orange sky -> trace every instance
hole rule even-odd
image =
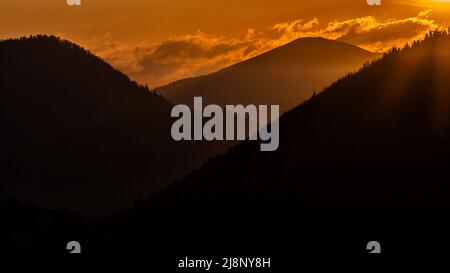
[[[55,34],[83,45],[135,79],[152,87],[167,83],[177,79],[208,73],[259,54],[297,38],[309,36],[321,36],[351,43],[373,51],[382,51],[395,45],[403,45],[406,41],[421,38],[427,30],[449,25],[450,15],[450,1],[420,0],[383,0],[380,7],[367,6],[366,0],[147,0],[82,0],[82,7],[69,7],[64,0],[0,0],[0,38],[7,38],[39,33]]]

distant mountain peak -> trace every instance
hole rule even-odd
[[[204,76],[181,80],[156,89],[156,92],[160,93],[175,103],[191,104],[194,96],[202,96],[207,103],[213,103],[221,105],[230,104],[279,104],[283,111],[292,108],[344,75],[361,67],[367,62],[377,58],[380,54],[375,54],[352,45],[337,41],[313,37],[311,38],[301,38],[245,61],[238,63],[214,73]]]

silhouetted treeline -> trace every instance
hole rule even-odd
[[[341,79],[330,87],[281,117],[280,124],[280,147],[277,152],[260,153],[258,143],[246,142],[211,161],[202,168],[160,193],[136,204],[133,210],[113,219],[108,227],[125,249],[161,249],[258,250],[271,249],[304,251],[325,250],[358,251],[365,252],[365,243],[378,239],[384,246],[384,251],[448,250],[450,201],[449,197],[450,165],[450,37],[446,32],[431,32],[425,40],[403,49],[393,49],[380,60],[368,64],[359,71]]]

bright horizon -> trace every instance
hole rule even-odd
[[[375,7],[367,5],[365,0],[306,1],[290,0],[218,0],[214,1],[200,0],[130,0],[126,1],[114,0],[82,0],[82,7],[69,7],[64,0],[45,0],[32,2],[27,0],[0,0],[0,23],[3,27],[0,31],[0,39],[11,38],[34,34],[54,34],[84,46],[139,82],[155,87],[184,78],[207,74],[233,64],[250,58],[299,38],[306,37],[322,37],[346,42],[374,52],[382,52],[394,46],[402,46],[406,43],[422,38],[427,31],[450,25],[450,1],[436,0],[383,0],[381,6]]]

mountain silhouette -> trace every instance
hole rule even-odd
[[[156,91],[171,101],[177,103],[192,105],[194,96],[202,96],[206,104],[232,105],[241,104],[246,105],[251,104],[280,105],[282,112],[291,109],[310,97],[314,92],[318,91],[344,75],[361,67],[365,63],[378,57],[379,55],[345,43],[321,38],[300,38],[290,43],[243,62],[231,66],[209,75],[181,80],[156,89]]]
[[[211,155],[222,149],[216,143],[177,143],[170,137],[170,127],[172,123],[170,116],[172,105],[165,99],[132,81],[125,75],[114,69],[108,64],[77,45],[53,36],[38,35],[34,37],[0,41],[0,124],[1,128],[0,143],[0,197],[14,198],[55,208],[67,208],[90,214],[102,213],[130,206],[134,200],[152,193],[195,168]]]
[[[243,142],[157,194],[136,202],[132,209],[87,223],[68,213],[64,214],[14,202],[0,202],[0,211],[8,216],[1,229],[14,230],[17,225],[30,244],[37,242],[51,230],[55,231],[48,244],[58,249],[64,234],[78,234],[91,250],[180,252],[237,253],[277,253],[281,251],[308,252],[337,251],[367,253],[366,244],[370,241],[380,241],[383,253],[402,251],[447,251],[450,242],[448,214],[450,209],[449,199],[450,105],[450,34],[437,31],[429,34],[424,41],[415,43],[402,49],[393,49],[380,59],[345,77],[281,117],[280,122],[280,148],[275,152],[260,152],[258,142]],[[53,219],[48,229],[32,227],[33,221],[14,221],[8,220],[19,214]],[[9,236],[7,241],[14,245],[18,242]],[[75,233],[67,222],[79,227]]]
[[[136,204],[132,211],[119,217],[110,225],[125,249],[152,249],[265,250],[325,251],[332,250],[365,252],[366,242],[380,239],[385,251],[444,250],[450,241],[448,215],[450,208],[449,196],[450,106],[450,35],[437,31],[429,34],[425,40],[401,50],[393,49],[380,60],[367,65],[357,72],[342,78],[325,90],[281,117],[280,124],[280,148],[275,152],[264,153],[259,151],[259,143],[244,142],[160,193]],[[148,234],[158,234],[158,240]]]

